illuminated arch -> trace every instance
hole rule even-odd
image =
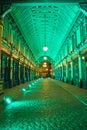
[[[45,61],[48,62],[49,62],[53,65],[54,64],[54,60],[50,57],[49,56],[45,56],[46,57],[48,58],[45,60],[44,59],[44,58],[45,57],[43,56],[42,56],[38,58],[36,62],[36,64],[40,64],[40,63]]]

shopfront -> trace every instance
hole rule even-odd
[[[73,76],[73,82],[75,86],[78,86],[79,84],[79,69],[78,56],[77,58],[73,60],[73,73],[74,71]]]
[[[4,82],[4,88],[9,88],[10,86],[10,55],[5,53],[2,51],[1,56],[1,77]]]
[[[87,51],[86,53],[82,55],[82,86],[83,88],[87,88]]]
[[[14,59],[13,60],[13,86],[15,86],[19,84],[19,79],[18,75],[19,71],[19,64],[18,60]]]
[[[71,63],[69,61],[68,66],[68,83],[71,83],[72,82],[71,73]]]

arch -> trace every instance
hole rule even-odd
[[[11,8],[9,9],[5,12],[4,13],[2,16],[4,18],[7,14],[11,12],[12,9]]]
[[[46,55],[47,59],[45,60],[44,61],[44,56],[42,56],[38,58],[36,62],[36,64],[40,64],[40,63],[45,61],[48,62],[49,62],[53,65],[55,62],[54,61],[51,57],[47,56]]]
[[[10,4],[5,3],[0,5],[1,9],[1,13],[0,11],[1,15],[1,17],[4,18],[7,14],[11,12],[12,8],[11,4],[9,3]]]

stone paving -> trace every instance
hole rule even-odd
[[[31,84],[31,82],[29,83],[23,84],[4,91],[4,95],[0,97],[0,130],[87,130],[87,109],[86,102],[87,90],[85,89],[81,89],[77,87],[64,83],[63,82],[51,79],[42,79],[30,87],[27,86],[30,84]],[[14,99],[12,103],[8,105],[5,105],[5,104],[1,102],[3,97],[5,94],[6,95],[11,95],[13,98]],[[28,91],[23,92],[22,93],[21,88],[24,88]]]

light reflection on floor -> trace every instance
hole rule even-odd
[[[51,79],[46,79],[33,87],[35,88],[27,89],[27,94],[23,94],[20,90],[20,94],[19,97],[10,104],[6,106],[5,107],[5,112],[4,109],[2,115],[0,115],[0,126],[1,130],[75,130],[86,130],[87,126],[87,107],[85,106],[80,102],[72,95],[68,92],[66,91],[56,83],[52,80],[51,82]]]

